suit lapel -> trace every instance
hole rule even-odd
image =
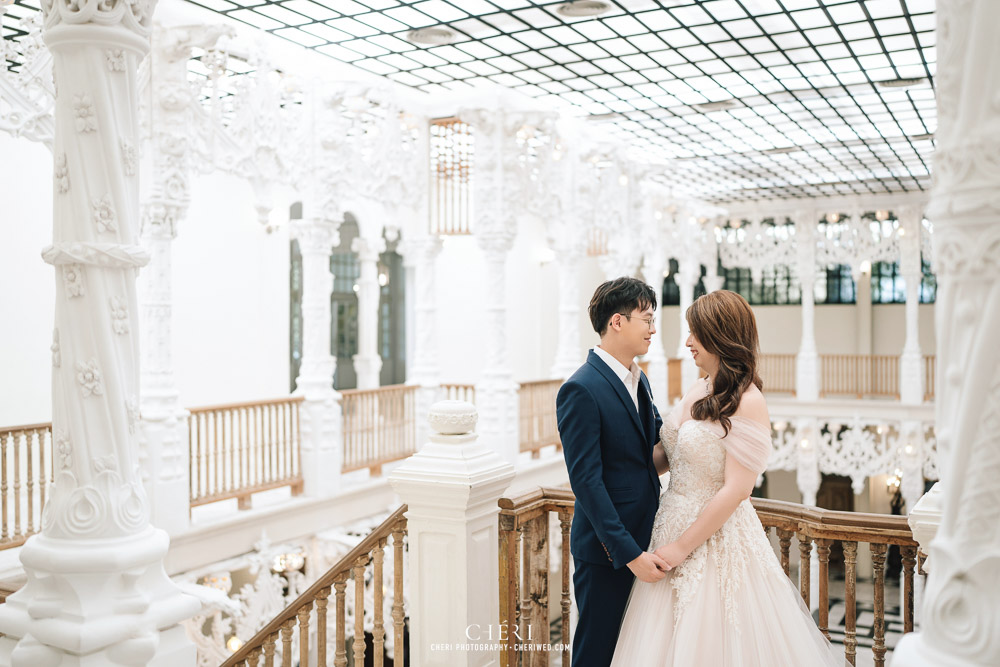
[[[600,374],[607,380],[616,394],[623,404],[630,416],[633,423],[645,439],[646,433],[644,428],[640,421],[636,407],[626,389],[622,381],[601,358],[591,351],[588,356],[588,362],[597,369]],[[640,383],[640,391],[643,390]]]

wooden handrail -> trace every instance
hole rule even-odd
[[[18,432],[37,430],[44,430],[51,429],[51,422],[16,426],[12,426],[0,428],[0,433],[7,434]]]
[[[352,573],[356,576],[360,560],[369,558],[375,550],[383,549],[389,536],[405,535],[407,505],[402,505],[341,559],[228,658],[220,667],[233,667],[244,664],[253,653],[258,656],[265,644],[277,636],[288,624],[296,621],[301,611],[309,608],[319,599],[326,600],[329,596],[331,587],[344,583]],[[403,650],[402,627],[398,624],[395,648],[398,664],[402,664]],[[344,619],[341,613],[337,618],[338,638],[342,639]],[[394,576],[401,576],[403,566],[400,562],[394,564],[395,569]],[[395,544],[397,558],[402,552],[402,544]],[[325,646],[325,624],[316,630],[322,634]],[[363,575],[354,585],[363,589]],[[300,642],[309,642],[309,637],[300,637]],[[397,596],[402,589],[401,585],[396,585]],[[397,599],[395,604],[402,604],[402,599]],[[380,614],[382,609],[376,609],[376,613]],[[403,619],[399,618],[397,623],[401,624]],[[338,650],[347,648],[337,646]],[[326,656],[320,656],[324,661]]]
[[[186,408],[189,413],[202,413],[206,412],[230,410],[238,408],[246,408],[275,405],[280,404],[301,403],[305,400],[303,396],[290,396],[280,398],[243,402],[239,402]]]
[[[789,553],[792,537],[797,537],[800,551],[799,590],[807,605],[810,600],[810,565],[815,542],[819,564],[819,628],[829,640],[829,570],[831,547],[836,541],[843,544],[845,568],[845,657],[853,666],[856,656],[856,572],[858,543],[868,543],[872,556],[874,579],[874,640],[872,648],[875,666],[882,667],[887,649],[885,642],[885,563],[889,545],[899,547],[902,558],[903,633],[913,631],[914,576],[919,558],[918,548],[905,517],[829,510],[776,500],[752,498],[752,503],[766,532],[776,528],[780,563],[786,575],[791,577]],[[570,528],[575,498],[571,489],[542,487],[526,491],[517,497],[499,499],[499,582],[500,624],[508,626],[508,634],[500,649],[501,667],[515,667],[519,664],[516,643],[525,641],[524,623],[530,628],[547,621],[549,598],[549,513],[557,513],[562,531],[562,644],[566,644],[569,633],[569,548]],[[530,651],[522,654],[523,665],[535,666],[535,655],[550,656],[548,651]],[[561,656],[563,666],[569,665],[570,655],[566,647]]]

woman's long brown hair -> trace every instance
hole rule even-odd
[[[719,369],[714,379],[711,394],[696,401],[691,408],[692,418],[699,420],[720,422],[727,436],[731,428],[730,417],[736,413],[743,393],[753,384],[762,390],[763,386],[757,370],[759,347],[758,333],[754,313],[745,299],[738,294],[727,290],[720,290],[703,295],[695,300],[685,314],[691,332],[704,349],[719,358]]]

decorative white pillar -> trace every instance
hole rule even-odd
[[[499,628],[498,501],[515,475],[514,467],[477,439],[475,406],[462,401],[443,401],[432,406],[429,421],[433,431],[429,443],[390,474],[389,480],[402,502],[408,506],[409,572],[415,573],[409,583],[410,652],[412,665],[451,667],[497,664],[497,651],[433,650],[435,644],[463,644],[489,636],[496,638]]]
[[[924,458],[923,425],[918,421],[902,421],[900,428],[899,453],[900,469],[902,473],[900,491],[908,511],[913,509],[924,492],[924,477],[923,470]]]
[[[900,272],[904,280],[906,292],[905,312],[906,326],[906,334],[904,346],[900,359],[900,401],[909,404],[923,403],[924,393],[921,350],[919,340],[919,297],[922,278],[921,253],[921,244],[922,210],[915,207],[905,207],[898,212],[901,256],[900,261]]]
[[[426,235],[419,237],[404,239],[398,249],[406,266],[413,269],[413,284],[407,291],[413,300],[413,349],[412,362],[407,369],[407,383],[419,385],[416,409],[418,415],[428,414],[440,389],[440,368],[437,351],[436,327],[437,307],[436,262],[443,245],[441,237],[434,235]],[[428,436],[427,423],[422,419],[418,419],[417,432],[418,442],[425,442]]]
[[[385,239],[369,239],[357,236],[352,243],[352,251],[357,253],[360,267],[360,275],[358,281],[358,352],[354,357],[358,389],[372,389],[380,386],[380,374],[382,362],[378,349],[378,332],[380,287],[378,281],[378,263],[380,254],[385,251]]]
[[[491,232],[477,234],[476,238],[484,256],[484,272],[486,283],[484,293],[484,300],[486,309],[485,364],[479,381],[476,385],[476,400],[482,425],[480,429],[483,441],[509,462],[514,463],[519,455],[518,386],[514,381],[507,350],[506,259],[515,239],[512,231],[496,230]]]
[[[938,53],[937,93],[939,117],[934,187],[927,216],[935,222],[933,243],[938,283],[936,308],[937,360],[943,381],[935,401],[936,430],[942,470],[943,519],[929,548],[931,564],[924,597],[921,631],[903,636],[894,653],[893,664],[905,667],[937,665],[980,666],[999,664],[1000,651],[1000,524],[995,515],[1000,496],[1000,351],[992,334],[1000,328],[1000,203],[996,194],[1000,188],[1000,173],[995,166],[1000,147],[1000,115],[996,91],[1000,90],[1000,46],[994,27],[1000,23],[1000,5],[992,0],[968,0],[937,3]]]
[[[819,361],[815,340],[815,323],[814,292],[816,272],[816,247],[815,232],[816,222],[811,211],[796,211],[794,220],[796,228],[797,271],[800,283],[802,325],[800,349],[796,359],[796,396],[801,401],[816,401],[819,396]]]
[[[26,585],[0,606],[0,663],[21,667],[84,665],[195,665],[195,651],[177,622],[198,612],[201,603],[179,591],[164,573],[163,560],[169,541],[166,533],[149,525],[149,504],[140,478],[137,453],[139,359],[136,272],[150,257],[138,243],[138,182],[134,160],[138,129],[136,70],[140,59],[148,52],[151,17],[155,2],[128,3],[97,0],[57,0],[43,4],[45,41],[51,53],[59,92],[56,97],[54,155],[56,167],[53,244],[43,251],[43,259],[56,267],[56,331],[53,349],[53,445],[55,482],[43,516],[42,533],[27,540],[20,555],[27,577]]]
[[[672,275],[679,288],[679,322],[680,334],[677,355],[681,360],[681,391],[685,392],[699,378],[699,373],[690,352],[686,346],[686,342],[690,332],[686,314],[694,299],[694,291],[700,277],[700,266],[697,261],[683,256],[679,261],[679,271]]]
[[[580,287],[583,250],[579,243],[570,241],[552,243],[556,254],[556,266],[558,273],[558,322],[556,356],[551,373],[553,379],[567,379],[580,367],[584,360],[580,328],[581,294]],[[571,233],[568,229],[562,233]]]
[[[337,225],[315,217],[292,221],[291,234],[298,241],[302,259],[302,309],[303,331],[302,359],[294,393],[305,398],[300,411],[301,449],[301,469],[303,473],[303,493],[315,497],[334,495],[339,489],[343,447],[342,419],[339,393],[333,389],[333,380],[336,369],[336,359],[331,353],[330,335],[331,327],[331,295],[334,277],[329,269],[332,249],[340,243]]]
[[[645,282],[651,285],[656,293],[659,303],[654,313],[654,324],[656,332],[653,336],[652,344],[644,359],[648,364],[648,378],[652,391],[654,402],[662,415],[669,412],[667,359],[664,348],[662,334],[662,314],[663,310],[662,297],[665,266],[667,262],[666,256],[662,252],[656,251],[646,255],[643,260],[643,275]]]

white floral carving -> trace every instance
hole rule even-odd
[[[70,188],[70,184],[67,160],[66,154],[62,153],[56,157],[54,176],[56,189],[59,194],[66,194]]]
[[[123,49],[109,49],[105,51],[106,64],[109,71],[116,72],[123,72],[125,68],[125,55]]]
[[[83,281],[83,267],[79,264],[67,264],[62,267],[63,273],[64,285],[69,298],[83,296],[85,292]]]
[[[110,193],[98,199],[92,199],[92,217],[100,232],[112,232],[118,229],[115,211]]]
[[[61,368],[61,352],[59,338],[59,331],[56,327],[53,332],[53,342],[50,348],[52,355],[52,364],[54,368]]]
[[[127,176],[132,176],[136,174],[137,155],[135,147],[128,139],[123,138],[121,141],[121,147],[122,159],[124,171]]]
[[[115,333],[121,335],[129,333],[129,324],[128,320],[129,314],[124,301],[121,297],[116,296],[109,298],[112,318],[112,327]]]
[[[96,457],[93,461],[93,467],[96,474],[108,471],[117,471],[117,463],[114,454],[104,455],[105,456]]]
[[[134,434],[135,432],[137,422],[140,416],[137,398],[133,394],[126,402],[126,408],[128,423],[128,428],[130,433]]]
[[[82,133],[95,132],[97,128],[97,123],[93,103],[89,95],[85,94],[76,94],[74,97],[74,105],[75,125],[77,132]]]
[[[81,390],[84,397],[95,396],[100,396],[104,394],[103,383],[103,378],[95,359],[92,359],[88,362],[78,361],[76,364],[77,380],[81,387]]]
[[[56,430],[54,439],[57,455],[59,458],[60,467],[63,469],[69,469],[72,465],[72,446],[70,441],[65,432],[61,430]]]

